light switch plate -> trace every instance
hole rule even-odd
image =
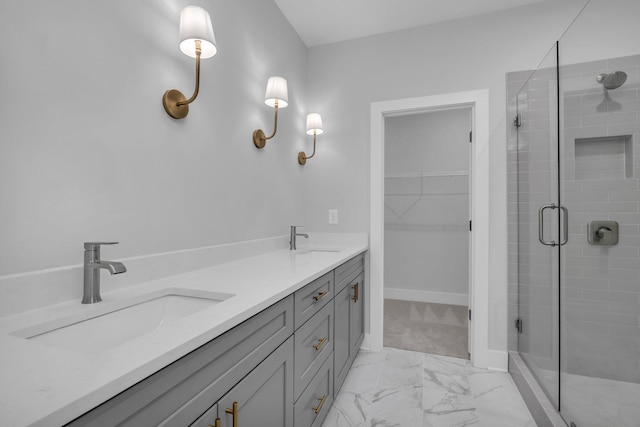
[[[338,210],[336,209],[333,209],[329,210],[329,224],[338,224]]]

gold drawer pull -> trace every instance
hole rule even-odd
[[[355,302],[354,303],[358,301],[359,297],[359,283],[356,283],[356,284],[352,286],[352,288],[354,291],[354,295],[351,299]]]
[[[320,349],[327,341],[327,337],[323,337],[323,338],[318,339],[318,343],[315,345],[313,345],[313,346],[316,351],[320,350]]]
[[[328,293],[326,290],[325,292],[321,292],[317,295],[312,298],[317,302],[318,301],[327,295]]]
[[[322,397],[315,399],[320,401],[317,406],[311,408],[317,415],[320,412],[325,402],[327,395],[323,395]]]
[[[226,408],[225,412],[228,414],[232,414],[233,417],[232,424],[233,427],[238,427],[238,402],[233,402],[233,408]]]
[[[217,418],[215,421],[215,425],[208,424],[210,425],[207,427],[221,427],[221,422],[220,418]]]

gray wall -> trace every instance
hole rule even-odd
[[[307,225],[319,231],[348,231],[369,232],[369,208],[370,106],[372,102],[488,88],[490,92],[490,161],[491,165],[490,186],[490,249],[489,348],[505,351],[507,347],[507,299],[506,162],[505,113],[506,109],[505,74],[509,71],[535,68],[538,62],[567,27],[585,1],[563,2],[544,2],[506,11],[317,47],[309,49],[308,102],[310,108],[323,113],[325,132],[318,144],[317,160],[307,168],[308,179],[314,183],[311,197],[307,198]],[[340,210],[340,225],[327,225],[327,209]]]
[[[0,275],[78,264],[82,262],[82,241],[119,240],[121,245],[104,249],[105,256],[112,259],[283,235],[293,223],[304,224],[305,171],[296,163],[297,151],[309,142],[305,134],[305,94],[307,71],[307,49],[272,0],[202,0],[197,2],[211,13],[219,50],[215,57],[203,60],[200,92],[187,118],[176,122],[165,113],[160,99],[165,90],[175,88],[190,96],[194,88],[195,61],[178,51],[179,10],[192,2],[144,0],[128,1],[35,0],[26,2],[0,1],[0,92],[5,100],[0,107],[0,237]],[[275,74],[288,78],[290,106],[280,112],[278,134],[262,151],[254,148],[251,137],[254,128],[273,129],[273,110],[263,103],[267,78]]]

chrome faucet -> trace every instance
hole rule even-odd
[[[291,226],[290,237],[290,250],[296,250],[296,237],[298,236],[302,236],[309,239],[309,235],[304,233],[297,233],[297,227],[303,227],[301,226]]]
[[[100,259],[100,245],[109,245],[116,244],[119,242],[84,242],[84,290],[82,304],[93,304],[101,301],[100,290],[100,269],[105,269],[109,271],[111,275],[123,273],[127,271],[125,266],[121,262],[105,261]]]

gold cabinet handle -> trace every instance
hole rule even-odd
[[[317,295],[313,297],[314,301],[318,301],[327,295],[328,293],[326,290],[325,292],[321,292]]]
[[[232,414],[233,418],[232,419],[232,426],[234,427],[238,427],[238,402],[233,402],[233,406],[231,410],[231,408],[226,408],[225,412],[228,414]]]
[[[319,349],[323,347],[322,346],[327,342],[327,337],[323,337],[319,339],[318,338],[318,342],[315,346],[314,344],[313,346],[316,351],[321,350]]]
[[[217,418],[215,421],[215,425],[213,425],[209,424],[208,427],[221,427],[221,422],[220,418]]]
[[[327,395],[323,395],[322,397],[318,398],[315,399],[320,401],[319,402],[317,406],[311,408],[317,415],[320,412],[325,402]]]
[[[354,295],[351,299],[355,302],[354,303],[358,301],[359,297],[359,283],[356,283],[356,284],[352,286],[352,288],[354,291]]]

